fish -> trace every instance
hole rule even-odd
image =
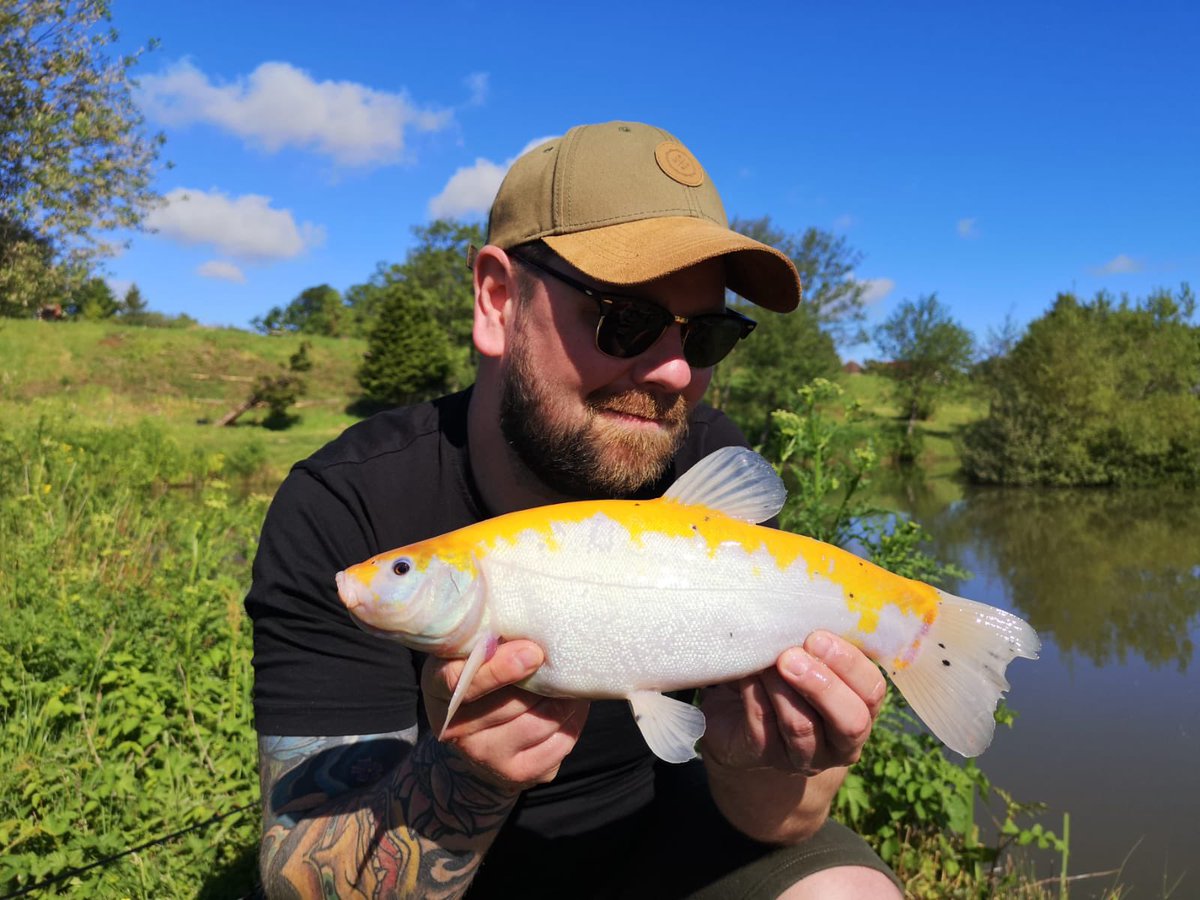
[[[338,596],[355,621],[368,631],[437,657],[467,659],[444,720],[450,723],[476,673],[502,640],[529,639],[541,645],[546,661],[520,686],[544,696],[626,699],[648,747],[661,759],[680,763],[692,758],[706,723],[698,707],[665,694],[729,682],[773,666],[781,653],[819,628],[839,634],[880,666],[919,718],[947,747],[968,758],[982,753],[994,736],[996,704],[1010,686],[1004,672],[1014,657],[1036,659],[1041,642],[1033,628],[1017,615],[888,571],[840,547],[763,525],[785,505],[786,489],[769,461],[745,447],[725,447],[701,459],[656,499],[572,501],[519,510],[374,556],[335,574]]]

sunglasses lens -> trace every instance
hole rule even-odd
[[[629,358],[643,353],[653,345],[672,321],[671,317],[663,310],[653,305],[614,300],[609,301],[597,332],[597,346],[603,353],[620,358]]]
[[[702,368],[714,365],[728,355],[745,332],[741,321],[725,316],[695,319],[688,324],[684,348],[684,355],[690,365],[696,368]]]

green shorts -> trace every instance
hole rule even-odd
[[[778,847],[751,840],[728,824],[712,800],[701,761],[676,766],[661,764],[656,770],[654,802],[636,814],[584,833],[550,839],[527,835],[502,835],[488,853],[467,897],[471,900],[482,898],[594,898],[598,900],[774,900],[792,884],[818,871],[839,866],[860,866],[880,871],[900,885],[888,867],[859,835],[831,819],[808,841],[798,846]]]

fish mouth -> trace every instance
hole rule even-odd
[[[353,611],[360,606],[362,601],[357,595],[354,589],[355,581],[349,577],[345,571],[338,571],[335,576],[335,580],[339,597],[348,610]]]

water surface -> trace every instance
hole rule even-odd
[[[888,497],[889,504],[911,514],[932,533],[935,555],[972,571],[973,577],[946,586],[953,592],[1014,611],[1029,620],[1044,640],[1039,661],[1015,660],[1009,669],[1009,706],[1019,715],[1013,729],[1002,729],[979,763],[992,780],[1021,799],[1047,802],[1046,826],[1059,832],[1063,812],[1071,813],[1071,875],[1122,868],[1120,880],[1130,898],[1159,898],[1182,876],[1172,898],[1200,898],[1200,673],[1194,647],[1200,639],[1200,492],[964,489],[947,482],[916,482]],[[1071,897],[1094,897],[1116,880],[1112,876],[1072,884]],[[1057,860],[1041,859],[1039,875],[1057,875]]]

